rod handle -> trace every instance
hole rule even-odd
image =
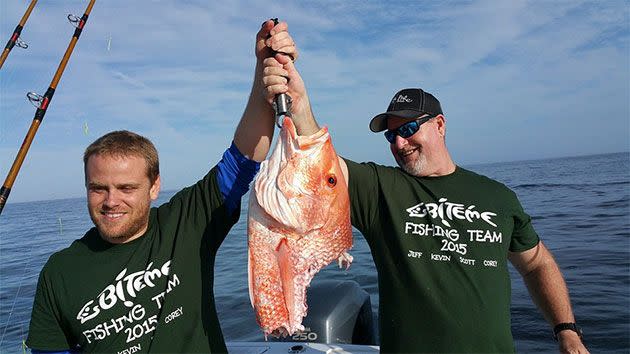
[[[285,116],[292,116],[290,111],[291,107],[291,97],[283,92],[283,94],[279,94],[275,96],[273,107],[275,112],[276,118],[276,124],[281,128],[281,122],[280,117]],[[279,23],[278,18],[271,18],[274,22],[274,26]],[[273,56],[279,52],[273,51]]]

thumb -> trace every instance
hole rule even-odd
[[[270,55],[270,51],[271,50],[267,49],[266,42],[270,32],[274,26],[274,20],[267,20],[262,24],[260,29],[256,35],[255,53],[257,57],[261,60]]]
[[[289,64],[287,63],[292,63],[292,61],[290,57],[281,53],[276,53],[275,58],[278,62],[284,65]]]
[[[294,84],[298,84],[302,82],[300,75],[296,68],[294,63],[289,56],[283,55],[279,53],[275,55],[275,59],[280,63],[287,72],[287,77],[288,75],[289,82],[293,82]]]
[[[278,53],[275,55],[275,59],[281,64],[282,64],[283,68],[289,72],[289,74],[290,74],[297,71],[294,65],[293,61],[290,56],[282,54],[283,53]]]
[[[269,35],[274,26],[274,21],[272,20],[265,20],[267,21],[263,22],[261,28],[257,34],[257,39],[261,39],[265,40]]]

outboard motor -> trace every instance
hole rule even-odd
[[[370,298],[367,292],[361,288],[356,281],[344,281],[322,280],[310,286],[307,290],[307,303],[308,307],[307,314],[302,323],[306,327],[304,331],[285,338],[268,337],[270,341],[298,341],[332,344],[352,344],[375,345],[376,339]]]

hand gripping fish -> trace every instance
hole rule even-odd
[[[291,335],[304,328],[301,323],[307,312],[306,299],[306,289],[314,275],[336,258],[349,265],[353,258],[346,253],[352,246],[349,200],[347,186],[326,126],[311,136],[298,136],[291,118],[285,117],[279,139],[271,156],[262,163],[249,199],[248,224],[248,275],[250,299],[255,310],[258,323],[266,335]]]

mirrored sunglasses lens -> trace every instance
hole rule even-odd
[[[385,134],[385,137],[389,143],[393,143],[395,142],[395,138],[396,134],[394,131],[388,131],[390,130],[386,131],[385,130],[384,136]]]
[[[398,133],[401,137],[406,138],[410,137],[418,131],[419,125],[417,121],[412,121],[398,128]]]

